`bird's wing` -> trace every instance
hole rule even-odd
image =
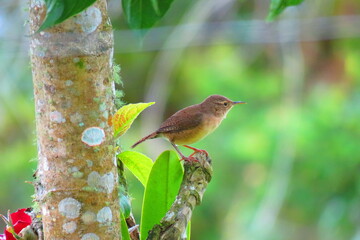
[[[184,109],[183,111],[179,112],[176,113],[163,122],[160,127],[156,132],[159,133],[174,133],[194,128],[201,124],[202,122],[203,115],[200,113],[196,113],[192,111],[187,111]],[[188,109],[191,110],[193,109]]]

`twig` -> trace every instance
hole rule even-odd
[[[149,233],[147,240],[173,240],[184,239],[183,237],[186,230],[187,223],[191,218],[192,212],[196,205],[200,204],[204,193],[208,184],[211,180],[212,174],[211,160],[204,154],[198,153],[193,156],[199,161],[197,162],[184,162],[184,177],[177,197],[170,209],[160,223],[160,224],[155,225]]]
[[[137,224],[136,223],[135,219],[131,213],[129,217],[125,219],[127,220],[126,221],[128,228],[131,240],[139,240],[140,238],[139,229]]]

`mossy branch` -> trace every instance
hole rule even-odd
[[[193,156],[199,161],[197,162],[184,162],[184,177],[177,197],[170,209],[160,223],[160,224],[155,225],[149,233],[147,240],[170,240],[186,239],[186,228],[187,224],[191,218],[192,212],[194,210],[195,206],[200,204],[206,188],[212,177],[212,172],[211,159],[204,154],[198,153]]]

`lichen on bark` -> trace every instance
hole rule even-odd
[[[36,110],[36,116],[38,151],[38,157],[39,161],[34,183],[36,192],[35,201],[39,203],[41,213],[45,239],[112,239],[119,239],[119,212],[117,184],[117,174],[113,131],[109,118],[114,112],[114,84],[112,77],[113,36],[107,13],[106,0],[99,0],[90,8],[58,25],[42,32],[35,33],[45,17],[46,7],[39,1],[33,1],[30,5],[30,24],[31,38],[30,49]]]

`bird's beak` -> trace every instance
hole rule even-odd
[[[239,104],[246,104],[246,102],[240,101],[233,101],[233,103],[234,105]]]

